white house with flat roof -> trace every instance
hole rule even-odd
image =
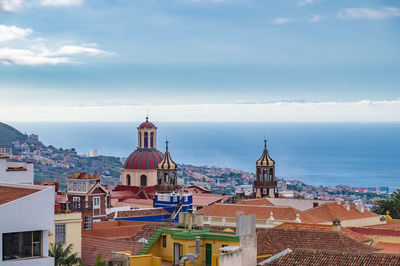
[[[8,161],[9,157],[6,155],[0,154],[0,182],[2,183],[25,184],[32,185],[34,181],[34,166],[33,162],[12,162]]]
[[[48,240],[49,230],[54,229],[54,188],[50,186],[39,186],[18,184],[0,183],[0,265],[13,266],[31,265],[40,266],[47,266],[54,265],[54,259],[48,256],[48,251],[49,245]]]

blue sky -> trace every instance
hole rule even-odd
[[[325,121],[400,121],[400,1],[322,0],[179,0],[112,1],[92,0],[0,0],[0,120],[139,120],[149,111],[157,120],[206,120]],[[182,108],[186,110],[186,116],[182,114]],[[214,113],[221,113],[216,119]]]

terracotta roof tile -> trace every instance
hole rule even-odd
[[[321,222],[321,221],[305,213],[291,207],[266,206],[258,205],[227,204],[219,204],[217,203],[206,207],[196,212],[202,214],[206,216],[225,217],[236,217],[240,213],[245,215],[250,214],[256,214],[256,219],[269,219],[272,211],[274,220],[279,220],[292,221],[296,220],[298,214],[301,221],[307,223],[317,223]]]
[[[362,253],[344,252],[336,251],[298,249],[276,259],[265,265],[287,266],[287,265],[306,266],[312,265],[315,266],[324,266],[328,265],[333,266],[340,266],[344,265],[349,266],[364,266],[368,265],[381,266],[389,266],[400,265],[400,256],[394,255],[370,253]]]
[[[309,231],[335,231],[334,227],[331,225],[318,224],[296,223],[291,223],[287,222],[277,226],[273,228],[276,229],[294,230]],[[341,227],[340,230],[341,233],[357,241],[362,242],[367,242],[372,241],[372,239],[364,236],[361,234],[355,232],[350,229],[345,227]]]
[[[341,233],[333,231],[308,231],[296,230],[274,229],[259,229],[257,232],[257,255],[276,254],[288,248],[293,249],[300,248],[338,251],[347,252],[372,252],[378,250],[378,249],[354,240]]]
[[[137,254],[143,246],[143,243],[136,242],[129,240],[108,239],[96,237],[94,236],[82,235],[82,248],[81,263],[85,265],[94,265],[98,254],[102,254],[102,260],[109,260],[112,252],[131,251],[133,254]]]
[[[169,227],[173,225],[172,223],[166,223],[157,222],[153,223],[149,223],[145,224],[141,230],[135,235],[130,239],[133,241],[138,241],[142,238],[146,239],[148,240],[155,232],[158,228],[163,227]]]
[[[380,224],[376,225],[366,226],[367,228],[382,229],[383,229],[400,230],[400,221],[390,221],[392,222],[387,222],[384,224]]]
[[[271,206],[275,206],[275,205],[271,203],[268,199],[264,198],[261,198],[257,199],[246,199],[239,202],[237,204],[254,205],[258,205]]]
[[[68,179],[99,179],[98,175],[93,175],[93,176],[86,172],[78,172],[76,173],[75,173],[68,177]]]
[[[400,243],[395,243],[383,242],[379,242],[375,244],[374,247],[380,248],[383,249],[379,251],[379,253],[392,254],[400,254]]]
[[[35,193],[39,191],[39,189],[32,189],[7,186],[0,186],[0,205],[4,204],[8,202],[13,201],[18,199],[29,195]]]
[[[343,204],[331,203],[327,203],[329,204],[324,204],[314,208],[304,211],[306,213],[323,221],[324,222],[328,222],[332,221],[337,218],[341,221],[346,220],[358,219],[363,218],[373,217],[380,216],[370,211],[366,210],[363,213],[356,209],[354,205],[349,203],[350,207],[350,211],[344,208]]]
[[[170,214],[168,211],[162,208],[153,208],[151,209],[140,209],[125,211],[118,211],[117,216],[116,218],[115,216],[115,212],[108,214],[107,217],[109,219],[119,218],[128,217],[139,217],[146,216],[163,215]]]

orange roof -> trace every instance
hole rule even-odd
[[[315,231],[335,231],[334,227],[331,225],[316,224],[300,223],[293,223],[287,222],[282,224],[275,227],[273,228],[280,229],[294,230]],[[373,239],[364,236],[349,229],[350,228],[341,227],[340,230],[341,233],[357,241],[362,242],[367,242],[372,240]]]
[[[214,195],[214,197],[210,196],[201,196],[193,195],[193,205],[196,206],[207,206],[217,201],[225,199],[224,198],[224,196]]]
[[[383,249],[379,251],[379,253],[392,254],[400,254],[400,244],[396,243],[383,242],[379,242],[375,244],[374,247],[375,247]]]
[[[237,204],[255,205],[274,206],[276,206],[275,205],[271,203],[268,199],[264,198],[259,198],[257,199],[246,199],[239,202]]]
[[[325,222],[329,222],[335,220],[333,219],[338,219],[342,221],[344,220],[348,220],[364,218],[372,217],[376,217],[380,215],[378,215],[370,211],[366,210],[365,209],[363,213],[356,209],[354,205],[349,203],[350,207],[350,210],[348,210],[343,207],[344,203],[339,204],[335,203],[327,203],[311,209],[304,211],[308,214]]]
[[[389,222],[389,221],[384,224],[373,225],[369,226],[365,226],[365,227],[377,229],[385,229],[396,230],[400,230],[400,221],[393,221]]]
[[[0,187],[0,205],[4,204],[8,202],[13,201],[37,192],[40,189],[32,189],[15,187],[1,186]]]
[[[239,213],[245,215],[251,214],[255,214],[257,219],[269,219],[272,211],[274,220],[284,220],[288,221],[293,220],[293,221],[297,218],[297,214],[299,214],[299,217],[302,222],[311,223],[317,223],[321,222],[321,221],[305,213],[291,207],[266,206],[258,205],[227,204],[221,204],[217,203],[199,210],[197,213],[202,214],[206,216],[225,217],[236,217]]]
[[[99,177],[96,172],[93,176],[86,172],[78,172],[76,173],[75,173],[68,177],[68,179],[99,179]]]

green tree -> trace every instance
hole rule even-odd
[[[73,253],[73,255],[71,251],[72,249],[72,244],[71,244],[64,248],[65,247],[61,244],[57,243],[55,244],[51,243],[49,251],[49,256],[54,257],[54,265],[57,266],[70,266],[75,265],[79,263],[80,259],[77,255],[77,253]]]
[[[377,202],[377,208],[373,210],[376,214],[385,215],[388,210],[389,212],[391,217],[395,219],[400,219],[400,193],[398,192],[393,192],[390,196],[390,198],[385,200],[381,200]]]

